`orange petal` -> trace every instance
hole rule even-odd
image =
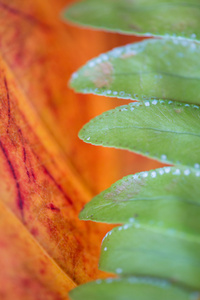
[[[33,238],[30,234],[16,217],[0,202],[0,263],[1,267],[0,278],[1,285],[0,286],[0,298],[4,300],[16,299],[25,300],[55,300],[68,299],[68,291],[76,286],[74,282],[61,270]]]

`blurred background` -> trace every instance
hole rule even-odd
[[[75,94],[68,86],[71,74],[90,59],[114,47],[142,40],[138,38],[77,27],[61,20],[61,11],[75,1],[69,0],[51,0],[47,1],[35,0],[0,0],[0,7],[0,284],[0,300],[52,300],[68,299],[68,291],[78,284],[107,275],[97,269],[102,237],[112,226],[78,220],[79,210],[95,195],[119,179],[126,175],[159,167],[160,163],[126,151],[93,146],[78,140],[78,133],[82,126],[92,118],[105,111],[130,101],[89,95]]]

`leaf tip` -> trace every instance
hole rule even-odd
[[[73,17],[73,15],[74,5],[69,5],[65,7],[61,12],[60,16],[62,20],[68,22],[69,20],[70,22]]]

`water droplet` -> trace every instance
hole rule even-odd
[[[122,269],[121,268],[117,268],[116,271],[117,275],[118,274],[122,273]]]
[[[94,67],[95,66],[95,62],[94,61],[90,61],[88,65],[90,67]]]
[[[148,178],[148,172],[144,172],[142,175],[142,177],[146,178],[147,176]]]
[[[108,278],[104,281],[106,281],[106,283],[112,283],[113,281],[113,279],[112,278]]]
[[[136,220],[134,218],[130,218],[129,221],[130,222],[132,223]]]
[[[109,59],[109,58],[106,54],[102,54],[101,57],[101,59],[105,61]]]
[[[185,175],[187,176],[192,172],[188,169],[186,169],[184,172]]]
[[[192,35],[191,33],[191,38],[196,38],[196,34],[194,32]]]
[[[128,229],[129,227],[128,223],[127,225],[126,223],[123,227],[124,230]]]
[[[76,79],[78,77],[78,73],[74,73],[72,76],[72,79]]]
[[[197,46],[195,43],[191,43],[190,48],[190,50],[195,51]]]
[[[161,159],[164,160],[168,159],[167,158],[167,156],[163,154],[162,156],[161,154]]]
[[[97,62],[98,64],[102,62],[101,58],[97,58],[96,60],[96,64]]]
[[[188,46],[188,41],[184,40],[182,42],[182,46],[184,46],[184,47]]]
[[[159,102],[157,100],[153,100],[152,103],[154,105],[155,105]]]
[[[165,173],[163,169],[159,169],[159,174],[162,175]]]
[[[166,173],[168,173],[172,170],[171,169],[170,167],[166,167],[164,168],[165,172]]]
[[[180,169],[176,169],[173,173],[173,175],[180,175],[181,173]]]
[[[154,178],[158,175],[157,174],[154,170],[151,174],[151,177]]]
[[[96,281],[97,284],[101,284],[102,282],[103,281],[99,279],[97,280]]]

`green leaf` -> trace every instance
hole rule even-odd
[[[173,228],[177,230],[182,231],[199,236],[200,228],[200,192],[199,188],[200,178],[200,171],[182,167],[166,167],[149,171],[127,176],[118,181],[109,188],[93,198],[93,200],[86,205],[80,214],[80,218],[84,220],[90,220],[99,222],[116,223],[126,223],[133,222],[139,224],[153,224],[156,226],[166,228]]]
[[[100,269],[109,272],[115,272],[122,275],[131,275],[152,276],[166,278],[175,282],[179,282],[184,285],[199,289],[200,287],[200,245],[199,241],[189,235],[177,233],[174,229],[164,230],[166,229],[150,226],[142,227],[138,224],[126,224],[116,228],[108,233],[105,238],[102,245],[102,251],[100,261]]]
[[[115,108],[95,118],[83,127],[78,136],[86,142],[96,145],[100,145],[130,150],[165,162],[184,165],[193,167],[200,164],[200,119],[199,106],[163,100],[151,100],[143,102],[135,103]]]
[[[111,31],[115,31],[129,34],[146,35],[146,36],[153,35],[172,35],[172,36],[176,35],[191,38],[195,38],[200,39],[200,34],[199,30],[200,26],[200,5],[199,0],[172,0],[168,1],[162,0],[103,0],[85,0],[73,5],[64,12],[64,17],[73,22],[86,26],[90,26]]]
[[[123,278],[113,279],[109,278],[105,280],[97,280],[96,282],[92,282],[79,286],[70,292],[70,298],[73,300],[147,300],[151,299],[156,300],[198,300],[199,293],[190,291],[174,285],[169,282],[164,280],[148,278],[136,277],[130,277],[128,278]]]
[[[76,73],[72,77],[71,85],[76,91],[84,93],[91,93],[128,99],[149,99],[151,98],[177,100],[182,102],[200,104],[200,44],[184,40],[172,39],[164,39],[162,40],[150,39],[145,41],[117,48],[90,61]]]

